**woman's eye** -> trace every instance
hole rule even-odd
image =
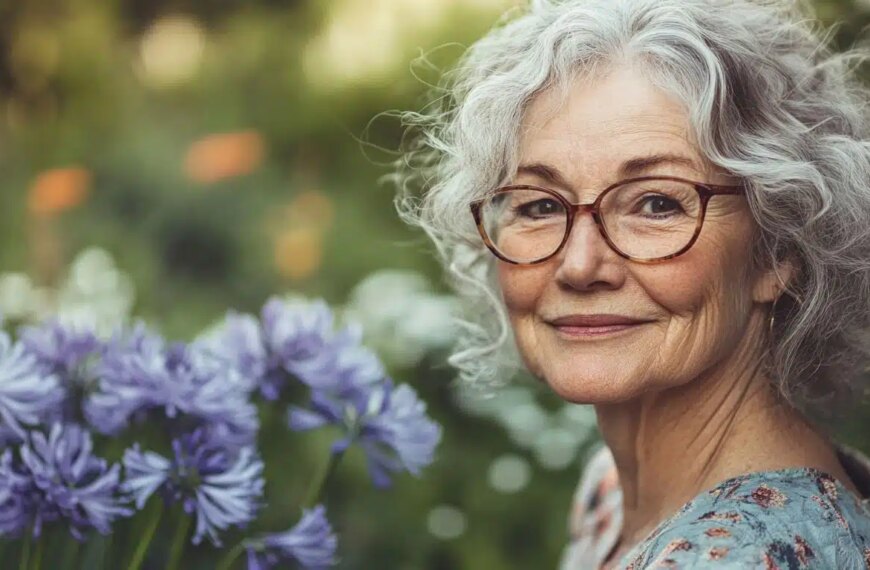
[[[518,210],[521,215],[536,218],[545,217],[560,214],[565,210],[560,202],[550,199],[543,199],[527,203],[520,206]]]
[[[677,201],[665,196],[657,195],[645,196],[641,201],[641,210],[645,206],[650,205],[650,210],[646,211],[645,213],[656,215],[659,214],[666,214],[678,212],[682,210],[681,204]]]

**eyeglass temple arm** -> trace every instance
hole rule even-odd
[[[738,194],[747,188],[746,184],[730,185],[699,184],[698,184],[696,184],[696,188],[705,191],[709,194],[714,195],[729,195]]]

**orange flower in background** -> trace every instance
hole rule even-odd
[[[91,174],[87,169],[76,167],[49,169],[39,174],[31,185],[28,195],[28,208],[31,213],[38,215],[52,215],[79,206],[88,198],[91,181]]]
[[[332,199],[322,192],[315,190],[307,190],[296,195],[286,207],[286,222],[294,226],[313,226],[325,230],[331,227],[334,216],[334,205]]]
[[[325,237],[333,223],[335,206],[333,200],[322,192],[315,190],[307,190],[297,194],[286,206],[269,214],[266,223],[274,240],[274,259],[277,270],[284,277],[294,281],[303,280],[313,276],[322,266],[323,244]]]
[[[186,175],[195,182],[206,184],[251,173],[261,165],[265,152],[265,144],[262,136],[257,131],[241,131],[236,133],[215,134],[204,137],[192,143],[187,152],[184,167]]]
[[[322,233],[314,228],[304,227],[286,230],[276,237],[274,253],[276,266],[280,274],[288,279],[296,281],[305,279],[315,274],[320,267],[322,260]]]

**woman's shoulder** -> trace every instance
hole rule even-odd
[[[649,568],[757,568],[766,570],[775,568],[870,569],[870,500],[862,501],[831,476],[814,468],[802,467],[746,474],[731,478],[696,497],[668,519],[662,522],[652,534],[623,558],[620,567],[630,570]]]

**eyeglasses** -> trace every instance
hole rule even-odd
[[[542,263],[557,254],[567,242],[577,213],[591,213],[602,237],[615,252],[626,259],[643,263],[655,263],[676,257],[688,251],[700,234],[709,200],[713,195],[737,195],[744,186],[724,186],[696,182],[674,177],[650,176],[627,179],[608,186],[591,204],[573,204],[555,190],[529,185],[513,185],[500,188],[485,197],[470,204],[471,211],[485,245],[500,259],[509,263],[523,265]]]

